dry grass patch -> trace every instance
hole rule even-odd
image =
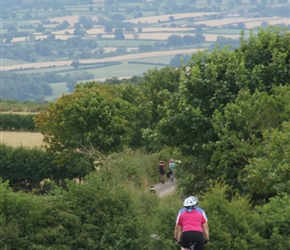
[[[18,147],[21,146],[33,148],[34,147],[40,147],[44,145],[43,141],[43,136],[41,133],[23,132],[16,132],[4,131],[0,131],[0,142],[3,144],[14,147]]]
[[[66,33],[72,35],[73,35],[75,29],[71,28],[70,28],[68,29],[67,29],[55,31],[51,32],[55,35],[66,35]]]
[[[203,34],[203,37],[204,35],[206,41],[209,42],[214,42],[216,41],[218,36],[227,37],[225,38],[239,39],[240,35],[236,35],[222,34]]]
[[[260,21],[262,22],[264,21],[268,21],[274,19],[272,18],[263,17],[261,18],[226,18],[222,19],[210,20],[198,21],[194,23],[197,24],[204,24],[211,27],[216,26],[221,26],[230,24],[245,23]]]
[[[105,53],[115,52],[117,49],[117,47],[105,47],[103,48]]]
[[[94,35],[103,34],[107,34],[104,32],[104,28],[102,27],[97,27],[99,28],[95,28],[87,30],[86,31],[88,35]]]
[[[173,14],[163,15],[155,16],[151,16],[139,18],[129,20],[125,20],[128,22],[135,23],[156,23],[165,21],[169,21],[170,16],[173,16],[175,21],[176,20],[185,18],[189,18],[204,17],[205,15],[209,15],[220,14],[220,12],[201,12],[197,13],[191,13]]]
[[[157,32],[155,33],[164,32],[182,32],[195,31],[195,28],[188,28],[184,27],[186,28],[174,27],[159,27],[155,28],[142,28],[142,34],[143,32],[146,33],[152,33]],[[136,31],[137,33],[137,28]]]
[[[245,27],[249,29],[256,27],[262,26],[261,25],[263,21],[268,22],[269,25],[283,24],[288,25],[290,24],[290,19],[286,18],[282,18],[280,19],[264,20],[262,20],[250,22],[245,23]]]
[[[145,40],[166,40],[172,35],[178,35],[180,36],[182,34],[174,33],[164,33],[158,32],[160,33],[138,33],[137,39],[133,34],[124,34],[125,39],[132,40],[138,39]],[[113,34],[107,34],[102,36],[103,38],[112,39],[116,36]]]

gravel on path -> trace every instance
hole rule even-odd
[[[161,198],[168,194],[172,193],[173,192],[174,192],[176,186],[176,182],[174,181],[169,181],[169,180],[164,183],[166,184],[160,184],[162,183],[156,184],[154,185],[156,192],[157,195]]]

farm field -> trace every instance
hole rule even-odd
[[[36,147],[40,147],[44,145],[42,140],[43,138],[42,133],[20,132],[0,131],[0,141],[1,143],[9,146],[16,147],[22,146],[31,148]]]
[[[210,27],[225,26],[225,25],[241,23],[250,24],[249,27],[250,28],[258,27],[263,22],[267,22],[270,24],[275,24],[282,23],[286,25],[290,24],[289,23],[289,19],[285,18],[270,17],[252,18],[237,17],[233,18],[226,18],[214,20],[211,20],[197,21],[196,24],[202,24],[206,25]]]
[[[219,12],[199,12],[197,13],[190,13],[174,14],[162,15],[146,17],[138,18],[127,20],[126,21],[126,22],[137,23],[141,23],[152,24],[160,22],[169,21],[170,19],[170,17],[174,17],[174,20],[189,18],[192,18],[203,17],[207,15],[213,15],[221,13]]]
[[[141,58],[147,58],[165,56],[173,56],[177,54],[190,54],[194,53],[198,51],[198,49],[182,49],[178,50],[173,50],[159,51],[143,53],[133,53],[131,54],[118,56],[99,59],[91,59],[79,60],[79,62],[84,63],[110,62],[114,61],[135,60]],[[71,64],[74,60],[65,60],[63,61],[42,62],[32,63],[20,64],[16,65],[4,66],[3,65],[2,70],[13,70],[26,69],[33,68],[37,69],[41,68],[52,67],[66,66]]]
[[[191,55],[202,49],[213,49],[218,42],[222,48],[227,45],[232,48],[238,47],[241,30],[244,30],[244,38],[248,37],[251,31],[257,32],[258,28],[273,25],[284,27],[290,25],[289,16],[284,13],[289,5],[283,4],[284,0],[259,1],[242,0],[238,5],[229,0],[190,1],[186,0],[172,1],[143,1],[139,0],[129,1],[113,1],[97,0],[83,4],[79,1],[72,0],[71,4],[67,5],[56,0],[53,6],[46,6],[43,1],[29,0],[36,5],[29,6],[20,2],[16,8],[11,9],[11,13],[2,20],[1,32],[3,36],[4,55],[1,62],[1,71],[10,71],[14,74],[40,75],[45,74],[50,77],[54,74],[63,77],[58,82],[54,81],[57,77],[46,82],[52,87],[53,94],[39,99],[46,100],[54,100],[68,90],[64,77],[74,75],[90,73],[89,77],[84,78],[97,81],[114,77],[120,78],[138,76],[155,67],[161,68],[174,62],[176,67],[176,56]],[[70,82],[71,86],[81,80],[82,76],[74,82]],[[5,1],[4,6],[9,9],[9,4]],[[12,82],[7,85],[12,86]]]

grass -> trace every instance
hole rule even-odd
[[[205,34],[217,34],[221,35],[225,34],[230,35],[240,35],[241,31],[242,30],[232,29],[210,29],[212,28],[202,31]],[[245,34],[249,34],[250,32],[249,30],[245,30]]]
[[[157,63],[169,64],[171,59],[174,57],[171,56],[163,56],[165,57],[151,58],[143,58],[142,60],[142,58],[135,60],[132,61],[143,62],[147,62],[154,63],[159,64]]]
[[[66,82],[63,82],[59,83],[54,83],[49,85],[51,86],[53,90],[53,94],[52,96],[48,96],[44,99],[46,99],[46,101],[53,102],[63,94],[65,94],[69,93],[69,91],[67,87],[66,86]]]
[[[1,62],[2,66],[9,66],[17,64],[21,64],[25,62],[22,60],[15,60],[3,58],[1,58]]]
[[[15,100],[1,100],[0,98],[0,102],[1,112],[9,111],[10,112],[37,112],[47,107],[47,104],[45,103],[41,103],[41,104],[33,102],[28,101],[24,102],[20,102]]]
[[[24,73],[28,74],[43,73],[48,73],[53,72],[58,73],[56,72],[70,70],[74,67],[70,66],[63,66],[61,67],[53,67],[34,69],[30,69],[17,71],[13,71],[13,73]]]
[[[141,39],[133,40],[124,40],[106,39],[100,39],[102,40],[97,40],[97,43],[99,47],[137,47],[140,45],[144,44],[148,45],[152,45],[152,46],[159,40],[139,40]]]
[[[166,57],[151,58],[137,59],[131,61],[141,62],[145,62],[156,63],[156,65],[136,64],[128,64],[128,61],[124,62],[121,64],[108,67],[85,70],[84,71],[94,74],[95,78],[92,80],[98,81],[102,81],[109,78],[118,77],[122,78],[123,77],[141,76],[145,72],[156,67],[158,68],[165,67],[157,64],[161,63],[164,64],[168,64],[172,58],[171,56],[164,56]],[[50,84],[53,90],[53,95],[46,98],[46,101],[53,102],[63,94],[68,94],[69,92],[66,86],[66,81],[61,83],[56,83]],[[76,69],[75,71],[81,72],[81,69]],[[60,73],[61,76],[67,73]],[[84,80],[85,82],[90,80]]]

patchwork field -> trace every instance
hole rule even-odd
[[[187,18],[192,18],[203,17],[207,15],[211,15],[220,14],[220,12],[200,12],[196,13],[189,13],[175,14],[161,15],[155,16],[151,16],[139,18],[132,19],[130,20],[126,20],[127,22],[136,23],[141,23],[152,24],[160,22],[169,21],[170,19],[170,17],[174,17],[174,20],[182,19]]]
[[[177,54],[190,54],[194,53],[198,51],[198,49],[182,49],[178,50],[173,50],[161,51],[142,53],[135,53],[126,55],[111,57],[99,59],[93,59],[79,60],[79,62],[84,63],[110,62],[114,61],[135,60],[141,58],[149,58],[154,57],[167,56],[169,55],[174,56]],[[42,62],[32,63],[20,64],[16,65],[4,66],[3,65],[2,70],[14,70],[18,69],[39,68],[54,67],[65,66],[69,65],[74,61],[72,60],[64,60],[64,61]]]
[[[49,8],[48,9],[36,7],[29,10],[14,9],[15,20],[4,19],[1,31],[4,35],[8,32],[7,27],[13,24],[21,33],[17,36],[11,36],[10,47],[31,46],[43,42],[44,46],[40,46],[33,52],[28,52],[29,60],[25,59],[22,54],[19,61],[17,54],[6,58],[17,58],[18,60],[2,59],[1,70],[5,71],[14,70],[18,73],[31,74],[54,73],[63,76],[67,74],[90,73],[93,79],[107,79],[113,77],[119,78],[133,76],[140,76],[148,70],[157,67],[162,67],[173,64],[173,60],[176,55],[189,55],[206,48],[213,49],[218,37],[231,38],[235,40],[219,39],[220,43],[230,43],[236,47],[242,30],[244,28],[245,39],[250,33],[250,29],[257,31],[256,27],[271,25],[290,25],[290,18],[283,12],[279,18],[276,7],[280,8],[284,6],[289,9],[289,4],[282,4],[277,0],[262,4],[263,1],[256,1],[244,0],[239,4],[233,4],[233,1],[225,0],[219,4],[215,1],[208,2],[200,0],[194,1],[180,0],[176,2],[176,10],[170,1],[115,1],[93,0],[92,4],[82,4],[81,1],[74,5],[67,5],[65,9]],[[66,94],[68,90],[63,78],[60,83],[50,82],[53,92],[52,96],[46,96],[45,100],[56,100],[62,93]],[[75,48],[65,53],[60,52],[57,45],[46,44],[46,38],[56,40],[62,44],[75,43]],[[202,35],[205,39],[201,42],[195,41],[190,44],[179,39],[188,36]],[[90,39],[97,43],[91,47],[87,41],[79,46],[74,42],[78,39],[71,39],[69,43],[64,40],[77,37],[86,40]],[[87,65],[82,64],[106,63],[117,62],[103,66]],[[83,65],[73,67],[71,63],[76,61]],[[16,53],[11,48],[11,54]],[[29,13],[31,17],[24,16]],[[258,10],[260,4],[261,11]],[[256,6],[257,10],[252,10]]]
[[[249,28],[253,28],[258,26],[263,22],[267,22],[270,24],[279,24],[284,23],[285,25],[289,25],[290,19],[284,18],[269,17],[253,18],[244,18],[237,17],[233,18],[227,18],[214,20],[210,20],[198,21],[194,23],[197,24],[204,24],[210,27],[222,26],[232,24],[245,23],[246,27]]]
[[[43,140],[42,142],[43,137],[41,133],[21,132],[16,132],[0,131],[0,142],[9,146],[16,147],[22,146],[27,147],[33,148],[34,147],[41,147],[43,144]]]

